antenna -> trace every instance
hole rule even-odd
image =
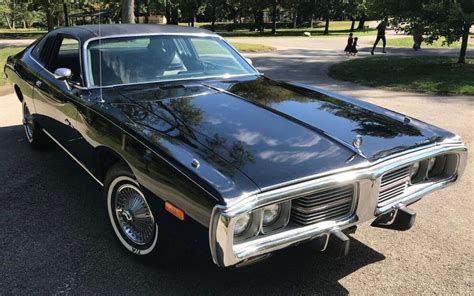
[[[102,0],[99,0],[99,37],[100,37],[98,41],[99,41],[99,80],[100,98],[100,102],[103,103],[104,102],[103,95],[103,91],[102,86],[103,88],[102,69],[102,42],[101,23],[102,19],[101,10]]]

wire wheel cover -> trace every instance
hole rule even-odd
[[[26,135],[29,141],[32,141],[33,137],[33,132],[34,126],[33,119],[29,111],[28,107],[25,105],[23,109],[23,123]]]
[[[154,238],[156,225],[150,209],[143,195],[138,188],[130,184],[126,184],[119,187],[115,194],[115,211],[116,217],[122,231],[127,237],[131,241],[139,245],[143,245],[149,243]]]

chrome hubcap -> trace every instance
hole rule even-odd
[[[132,241],[137,244],[142,245],[149,243],[154,238],[156,224],[155,223],[154,218],[148,205],[141,191],[136,187],[130,184],[126,184],[119,187],[115,194],[115,214],[123,233]]]
[[[33,131],[34,127],[33,123],[33,119],[27,107],[25,106],[23,110],[23,123],[26,135],[29,141],[32,141],[33,139]]]

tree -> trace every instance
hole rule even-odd
[[[272,34],[275,35],[276,33],[276,23],[278,11],[278,0],[272,0],[272,11],[271,9],[272,15]]]
[[[351,26],[350,31],[352,32],[355,28],[355,24],[356,20],[359,20],[359,24],[358,30],[362,30],[364,25],[364,21],[367,16],[368,12],[368,8],[367,6],[369,1],[367,0],[347,0],[344,10],[347,15],[351,20]],[[360,24],[363,24],[361,28]]]
[[[316,1],[316,11],[318,16],[322,17],[325,21],[325,26],[324,35],[330,34],[329,33],[329,24],[330,20],[340,16],[343,14],[344,6],[344,2],[341,0],[323,0],[321,1]]]
[[[458,60],[458,63],[465,63],[465,59],[468,43],[470,27],[474,24],[474,4],[472,0],[443,0],[439,1],[431,0],[414,1],[410,0],[382,0],[376,2],[373,8],[382,15],[389,15],[393,16],[391,23],[394,28],[399,31],[403,31],[409,34],[424,34],[424,41],[430,44],[442,37],[446,40],[442,42],[448,45],[461,39],[461,48]]]
[[[9,28],[9,29],[13,29],[14,25],[14,21],[12,19],[12,15],[11,2],[6,0],[7,1],[2,1],[0,4],[0,13],[5,20],[6,23]]]
[[[134,0],[122,0],[121,5],[122,3],[122,23],[135,23],[134,4]]]

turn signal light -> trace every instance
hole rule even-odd
[[[165,210],[167,211],[180,220],[183,221],[185,217],[185,215],[183,211],[172,204],[168,202],[165,202]]]

